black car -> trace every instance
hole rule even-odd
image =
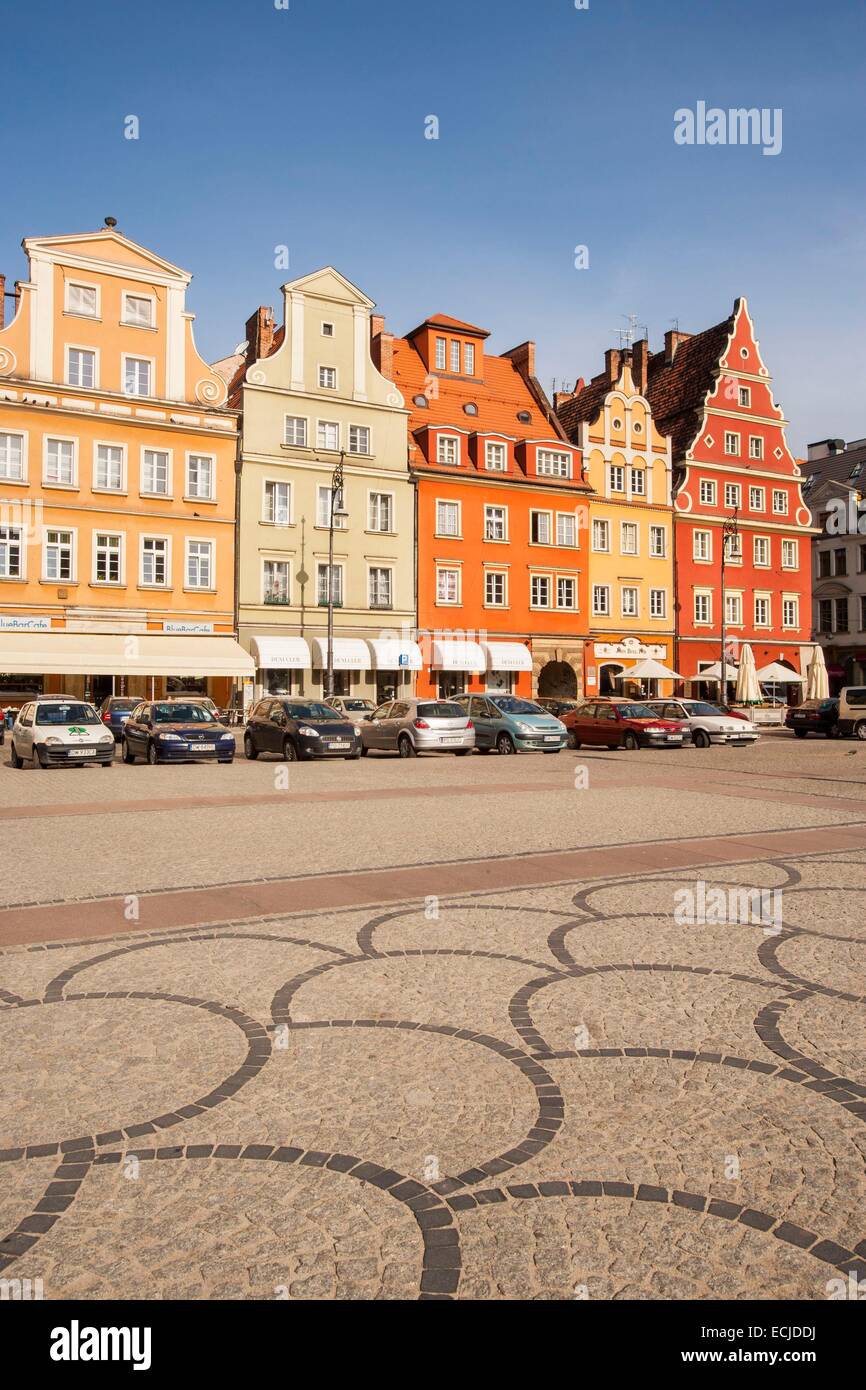
[[[133,712],[141,702],[140,697],[119,697],[111,696],[104,699],[98,710],[100,718],[113,734],[116,742],[121,742],[124,726]]]
[[[808,700],[799,705],[788,709],[785,721],[787,727],[791,728],[797,738],[805,738],[808,733],[819,733],[829,738],[838,737],[839,703],[838,697],[818,700]]]
[[[192,702],[165,700],[138,703],[124,727],[122,738],[123,761],[128,764],[143,756],[150,764],[202,760],[232,763],[235,751],[234,735],[202,705]]]
[[[244,749],[247,759],[255,759],[264,752],[277,754],[290,761],[323,758],[359,759],[363,750],[359,728],[325,702],[297,697],[269,697],[258,702],[251,713],[244,736]]]

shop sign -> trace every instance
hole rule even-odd
[[[619,642],[611,643],[595,642],[594,647],[595,657],[608,658],[618,658],[643,659],[650,658],[662,660],[668,655],[665,646],[660,644],[646,644],[635,638],[626,638]]]
[[[214,630],[214,624],[210,622],[188,622],[168,620],[163,620],[163,632],[167,633],[183,635],[200,634],[198,635],[212,634]]]
[[[0,630],[11,631],[51,631],[51,621],[50,616],[35,616],[31,617],[14,615],[0,615]]]

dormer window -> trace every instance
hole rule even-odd
[[[475,351],[474,344],[467,342],[464,346],[464,370],[465,374],[470,376],[474,375],[475,369]]]
[[[437,463],[449,466],[458,466],[460,462],[460,440],[456,437],[439,435],[437,442]]]
[[[450,346],[450,371],[455,374],[459,374],[461,365],[461,343],[457,340],[452,340]]]
[[[487,440],[485,447],[485,466],[488,471],[505,471],[507,467],[507,449],[506,444]]]
[[[568,453],[544,449],[539,449],[537,453],[537,471],[539,475],[566,478],[571,477],[571,459]]]
[[[435,366],[437,371],[442,371],[446,370],[447,362],[446,351],[447,353],[447,340],[443,337],[437,337],[435,349]]]

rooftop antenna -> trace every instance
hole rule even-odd
[[[638,327],[646,327],[643,325],[639,325],[637,315],[633,313],[626,315],[624,314],[620,316],[626,320],[627,327],[619,327],[611,331],[618,333],[620,345],[620,350],[630,349],[634,342],[637,333]]]
[[[679,332],[679,321],[678,317],[676,317],[669,320],[669,321],[673,326],[675,332]]]

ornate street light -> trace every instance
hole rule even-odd
[[[721,698],[720,703],[727,704],[726,608],[726,592],[725,581],[727,560],[734,541],[738,536],[738,508],[734,507],[733,514],[724,521],[722,536],[721,572],[721,677],[720,688]]]
[[[334,566],[333,559],[335,522],[341,522],[349,516],[343,504],[343,474],[344,452],[341,451],[339,461],[334,470],[331,482],[329,513],[329,550],[327,592],[327,664],[325,698],[333,697],[333,645],[334,607]]]

